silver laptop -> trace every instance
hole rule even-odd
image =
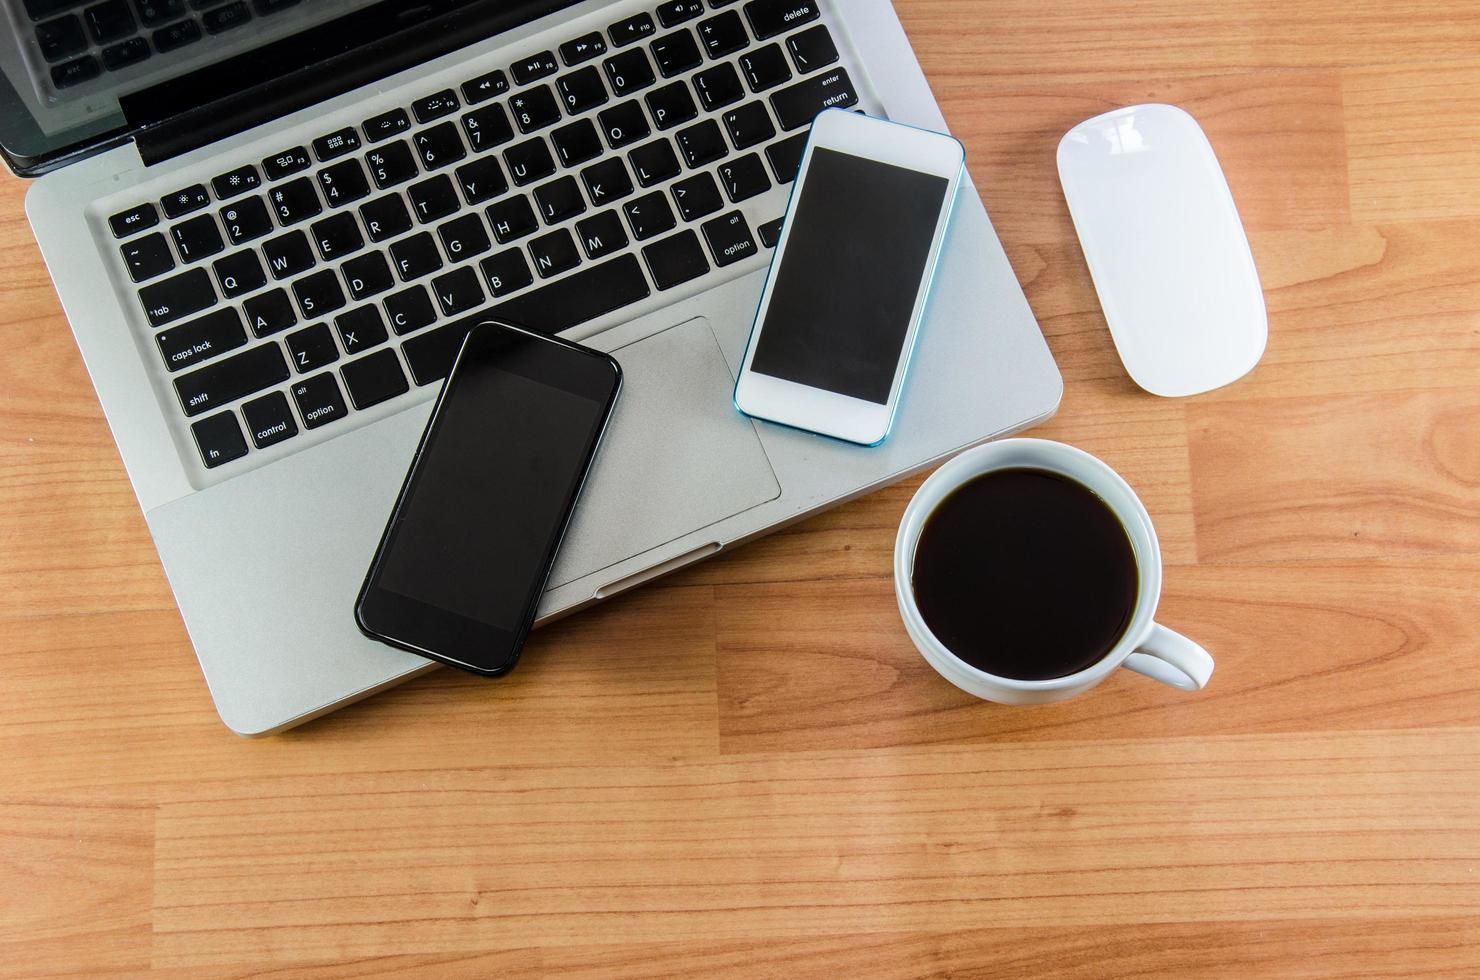
[[[469,324],[492,315],[612,351],[625,369],[625,391],[540,609],[545,623],[913,473],[965,448],[1038,422],[1057,409],[1062,382],[977,194],[963,192],[891,438],[868,449],[746,419],[733,409],[731,391],[809,123],[820,109],[842,105],[926,128],[946,127],[888,0],[385,0],[371,3],[328,0],[2,0],[10,32],[0,56],[0,144],[12,169],[36,177],[26,208],[154,538],[221,718],[244,736],[281,731],[431,669],[432,663],[363,638],[351,607],[455,346]],[[737,234],[755,237],[759,250],[729,248]]]

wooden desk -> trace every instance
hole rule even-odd
[[[1451,0],[899,0],[900,11],[1068,382],[1061,415],[1036,432],[1101,454],[1143,492],[1167,550],[1164,621],[1201,639],[1219,659],[1211,688],[1191,697],[1127,673],[1067,705],[1013,710],[976,702],[940,681],[910,646],[894,612],[888,555],[911,485],[889,489],[541,634],[516,675],[495,685],[443,671],[281,738],[241,741],[219,726],[120,463],[22,215],[22,184],[0,180],[0,832],[0,972],[33,976],[65,971],[271,976],[743,974],[1177,976],[1476,975],[1480,970],[1480,154],[1480,7]],[[1201,118],[1225,165],[1264,276],[1271,315],[1270,350],[1254,375],[1215,395],[1169,402],[1138,392],[1119,369],[1058,189],[1052,157],[1059,134],[1093,112],[1144,99],[1179,102]]]

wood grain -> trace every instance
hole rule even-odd
[[[1146,498],[1168,560],[1160,618],[1205,642],[1220,664],[1208,691],[1191,697],[1126,673],[1070,704],[1015,710],[973,701],[940,680],[910,647],[894,608],[889,562],[896,525],[918,480],[887,489],[541,632],[517,673],[496,685],[440,671],[274,740],[239,741],[220,727],[110,436],[24,219],[22,181],[0,180],[0,654],[0,975],[220,977],[755,976],[1194,978],[1381,976],[1470,978],[1480,973],[1480,440],[1480,7],[1448,0],[992,0],[898,0],[899,11],[1067,381],[1061,414],[1034,433],[1084,447],[1115,465]],[[1178,102],[1196,113],[1220,154],[1249,232],[1270,307],[1270,348],[1254,374],[1225,390],[1185,401],[1154,400],[1127,381],[1105,328],[1053,171],[1059,134],[1090,113],[1144,99]]]

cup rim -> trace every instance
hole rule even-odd
[[[990,442],[965,451],[940,467],[918,488],[902,516],[896,538],[893,564],[896,596],[907,632],[928,663],[949,679],[952,673],[971,683],[993,685],[1016,691],[1043,692],[1097,683],[1119,667],[1152,630],[1161,587],[1162,559],[1155,529],[1141,499],[1124,479],[1100,458],[1066,443],[1036,438],[1012,438]],[[1001,676],[976,668],[953,653],[930,629],[918,607],[911,583],[915,547],[929,512],[951,492],[968,481],[989,472],[1012,468],[1038,468],[1056,472],[1087,487],[1108,505],[1126,529],[1136,556],[1139,580],[1135,607],[1130,624],[1112,649],[1099,660],[1072,674],[1041,680],[1027,680]],[[1117,491],[1122,502],[1114,501],[1073,473],[1053,465],[1055,456],[1081,462]],[[1041,460],[1018,460],[1011,457],[1024,452],[1041,455]]]

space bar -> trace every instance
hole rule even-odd
[[[650,291],[637,258],[629,253],[435,329],[408,339],[402,346],[417,385],[426,385],[446,377],[467,333],[477,323],[493,319],[549,334],[558,333],[647,297]]]

